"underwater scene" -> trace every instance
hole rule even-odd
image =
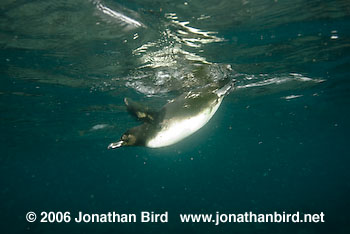
[[[2,233],[231,233],[292,234],[350,233],[350,136],[350,1],[345,0],[129,0],[1,0],[0,5],[0,219]]]

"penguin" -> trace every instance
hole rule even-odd
[[[119,141],[109,144],[108,149],[118,148],[124,146],[143,146],[151,148],[157,148],[169,146],[174,144],[193,134],[205,125],[213,116],[219,107],[224,97],[228,95],[234,86],[234,81],[231,80],[221,87],[218,83],[211,84],[189,91],[170,101],[162,107],[160,111],[156,111],[142,105],[128,98],[123,99],[128,111],[144,123],[126,131],[121,137]]]

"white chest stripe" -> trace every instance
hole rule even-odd
[[[164,128],[152,139],[147,143],[147,147],[156,148],[171,145],[187,137],[195,132],[205,125],[212,117],[215,113],[220,105],[222,100],[221,97],[216,105],[206,109],[197,115],[183,120],[175,121],[172,123],[164,123]]]

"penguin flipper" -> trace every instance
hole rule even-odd
[[[124,101],[127,107],[128,112],[135,116],[136,117],[140,120],[148,122],[152,122],[156,119],[155,118],[157,112],[144,105],[134,101],[129,98],[124,98]]]

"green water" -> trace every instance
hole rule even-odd
[[[152,1],[148,0],[118,1],[59,0],[49,1],[17,1],[8,0],[0,2],[0,111],[0,222],[3,233],[269,233],[348,233],[350,203],[349,142],[350,6],[346,0],[317,1],[292,0],[228,1]],[[119,139],[124,131],[140,123],[127,113],[122,99],[128,96],[158,109],[169,100],[184,92],[226,78],[235,79],[237,88],[224,101],[210,122],[195,134],[175,145],[158,149],[127,147],[107,151],[108,144]],[[68,211],[75,215],[79,210],[88,213],[105,213],[109,211],[138,214],[142,211],[169,212],[169,223],[54,223],[26,222],[26,213],[33,210],[39,216],[42,211]],[[269,213],[278,212],[325,213],[325,223],[224,223],[217,226],[211,223],[180,223],[180,213],[205,213],[212,214],[219,213]]]

